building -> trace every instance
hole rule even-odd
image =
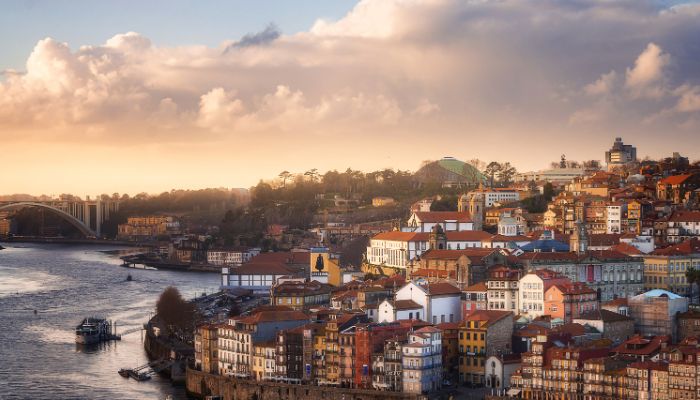
[[[381,207],[392,206],[397,203],[396,202],[393,198],[384,196],[379,196],[372,198],[372,206],[375,207]]]
[[[519,281],[522,276],[522,270],[509,268],[502,265],[489,268],[486,284],[487,292],[487,310],[503,310],[517,313],[519,309],[518,295]]]
[[[354,368],[353,387],[362,388],[368,388],[373,384],[382,384],[381,387],[389,390],[400,391],[400,348],[406,341],[408,332],[413,328],[413,323],[405,321],[397,321],[389,323],[380,323],[358,324],[355,328],[355,347],[354,351],[355,357],[353,361]],[[381,366],[376,365],[377,360],[373,361],[374,355],[382,355]],[[380,379],[375,379],[374,375],[385,375]],[[392,342],[387,349],[387,341]],[[393,372],[387,374],[388,370]]]
[[[587,251],[582,253],[568,252],[527,252],[517,257],[527,270],[546,269],[562,274],[573,282],[581,282],[585,283],[599,294],[599,300],[608,301],[618,297],[628,297],[640,293],[644,288],[643,267],[644,261],[638,257],[634,257],[612,250],[603,250],[599,251]]]
[[[545,294],[553,285],[560,284],[569,284],[571,281],[562,274],[546,269],[536,269],[526,274],[518,281],[518,300],[517,304],[521,314],[525,315],[531,320],[539,316],[547,314],[547,310],[545,307]]]
[[[414,212],[408,220],[406,225],[402,230],[409,232],[421,232],[425,233],[432,232],[435,226],[440,226],[444,232],[461,231],[467,231],[474,230],[474,223],[469,212],[437,211],[430,212]]]
[[[635,330],[641,334],[654,336],[661,335],[669,335],[674,341],[678,338],[677,331],[676,314],[688,311],[689,300],[674,293],[659,289],[654,289],[639,295],[629,298],[628,302],[630,315],[635,321]]]
[[[118,225],[117,239],[135,241],[154,240],[159,236],[171,233],[179,233],[180,226],[178,221],[175,221],[173,217],[167,216],[145,216],[143,217],[128,217],[126,223]]]
[[[485,281],[487,274],[487,268],[492,265],[505,263],[508,257],[498,250],[479,247],[477,248],[466,248],[459,250],[441,250],[431,249],[423,253],[414,269],[408,271],[409,278],[423,278],[429,280],[447,280],[461,288],[465,288],[473,283]],[[473,231],[469,233],[479,233],[479,235],[473,235],[481,240],[490,236],[487,232],[477,231]],[[448,242],[448,248],[452,246]]]
[[[521,367],[521,359],[520,354],[508,354],[504,355],[492,355],[487,358],[485,364],[485,386],[494,389],[504,389],[510,385],[510,377]]]
[[[219,375],[253,378],[253,343],[274,340],[278,332],[303,325],[309,321],[309,317],[303,313],[285,308],[276,308],[272,307],[259,310],[247,316],[231,318],[227,324],[219,325],[217,330],[218,364]]]
[[[440,329],[429,326],[414,331],[408,335],[408,342],[402,348],[402,378],[403,392],[408,393],[425,394],[432,391],[439,390],[442,386],[442,333]]]
[[[694,310],[689,310],[676,315],[677,322],[678,340],[683,340],[687,338],[694,337],[700,338],[700,311]]]
[[[696,239],[689,239],[679,244],[675,244],[664,248],[657,249],[649,254],[643,256],[644,264],[644,287],[649,290],[654,289],[668,290],[681,295],[689,296],[693,295],[692,288],[689,283],[686,276],[686,272],[691,269],[700,269],[700,241]]]
[[[274,305],[285,306],[290,307],[296,310],[303,310],[311,307],[325,305],[329,304],[332,291],[331,285],[321,283],[316,281],[306,282],[286,281],[281,283],[277,283],[273,285],[270,291],[270,303]]]
[[[616,137],[611,149],[605,153],[605,160],[609,170],[629,164],[637,161],[636,147],[623,143],[622,138]]]
[[[468,200],[475,194],[481,194],[484,199],[484,205],[486,209],[515,202],[521,200],[519,191],[513,188],[486,188],[482,187],[468,193],[460,198],[460,202],[467,202],[462,205],[462,209],[468,209]]]
[[[460,354],[459,369],[459,375],[460,383],[467,383],[475,385],[482,385],[486,382],[485,362],[487,358],[493,355],[509,354],[511,350],[511,341],[513,333],[513,313],[506,311],[487,310],[471,313],[459,327],[459,350]]]
[[[493,235],[483,231],[444,231],[440,227],[432,232],[426,233],[404,232],[396,231],[380,233],[372,237],[366,251],[367,263],[364,267],[366,271],[374,273],[379,272],[386,275],[390,275],[394,273],[408,271],[409,275],[415,270],[428,266],[422,265],[419,261],[428,250],[476,250],[471,253],[464,253],[468,258],[478,255],[483,241]],[[434,257],[454,257],[458,258],[461,253],[435,253]],[[452,278],[457,279],[457,268],[444,268],[445,271],[453,271]],[[455,265],[453,260],[449,266]],[[489,253],[481,256],[486,257]]]
[[[475,311],[482,310],[486,310],[488,307],[488,290],[485,282],[481,282],[467,287],[464,291],[463,307],[462,316],[462,320],[465,320],[467,316]]]
[[[700,187],[700,173],[694,173],[692,174],[673,175],[662,179],[657,182],[656,191],[657,199],[670,201],[676,204],[684,204],[688,199],[689,195]]]
[[[252,373],[253,378],[258,381],[264,381],[275,380],[276,376],[276,358],[277,338],[268,340],[264,340],[253,342]]]
[[[421,185],[438,182],[444,187],[461,188],[475,188],[486,182],[486,177],[475,167],[467,163],[448,156],[436,161],[427,163],[420,168],[414,175],[417,182]]]
[[[260,248],[209,248],[207,251],[207,263],[211,265],[220,266],[230,266],[239,265],[247,262],[260,253]]]
[[[420,308],[411,308],[402,312],[406,313],[415,310],[414,318],[435,324],[446,322],[459,322],[462,315],[462,302],[461,298],[462,292],[456,287],[446,282],[438,283],[428,283],[420,284],[416,282],[408,282],[405,286],[398,290],[394,296],[394,303],[409,304],[405,307],[416,307],[417,304]],[[393,322],[406,314],[399,314],[398,305],[393,305],[394,315],[392,313],[389,301],[384,301],[379,307],[379,313],[378,318],[379,322]]]
[[[700,235],[700,211],[677,211],[672,213],[672,215],[668,217],[666,233],[666,242],[671,243],[678,243],[690,239],[697,239]]]
[[[218,339],[218,326],[214,324],[205,324],[197,328],[195,335],[195,368],[206,373],[213,374],[218,374],[218,347],[217,343]]]
[[[560,319],[565,323],[569,323],[583,314],[600,309],[597,297],[597,293],[584,283],[578,282],[565,282],[552,284],[544,293],[544,301],[545,313],[549,315],[554,319],[556,318]]]
[[[575,323],[585,326],[589,326],[594,328],[602,334],[602,338],[609,339],[613,344],[617,344],[631,337],[634,333],[634,320],[627,316],[604,309],[590,311],[582,314],[572,320]]]
[[[259,293],[269,293],[273,285],[282,277],[299,276],[299,271],[291,268],[280,262],[264,262],[252,261],[239,266],[222,268],[222,283],[221,287],[225,289],[239,288],[252,290]]]

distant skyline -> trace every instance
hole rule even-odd
[[[464,160],[509,161],[520,171],[543,169],[562,154],[573,160],[601,159],[617,135],[637,147],[639,157],[661,158],[677,151],[693,160],[700,159],[700,9],[698,2],[517,0],[469,2],[457,0],[272,1],[252,2],[237,1],[63,2],[37,0],[4,2],[0,21],[0,139],[4,169],[0,175],[0,193],[56,194],[157,193],[175,188],[247,187],[287,170],[295,172],[350,168],[368,171],[383,168],[418,170],[422,161],[449,156]]]

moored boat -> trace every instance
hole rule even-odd
[[[110,322],[105,319],[92,317],[87,317],[75,328],[75,339],[76,343],[86,345],[99,343],[100,342],[118,338],[117,335],[112,334],[112,326]]]

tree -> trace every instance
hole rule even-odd
[[[318,170],[315,168],[314,168],[304,172],[304,176],[308,176],[311,182],[315,182],[319,175]]]
[[[195,318],[195,314],[196,308],[192,303],[185,301],[176,287],[169,286],[161,294],[156,304],[156,312],[160,320],[169,326],[173,326],[182,330],[188,330],[192,328]]]
[[[696,285],[700,284],[700,270],[690,267],[686,272],[686,278],[689,285],[691,289],[691,303],[695,300],[696,295],[695,290]]]
[[[278,176],[282,179],[283,183],[283,188],[287,187],[286,186],[286,182],[292,175],[290,172],[285,170],[286,171],[282,171]]]
[[[501,164],[497,163],[499,162],[492,161],[487,165],[485,171],[484,169],[484,174],[490,177],[490,186],[493,187],[494,185],[494,177],[498,174],[501,169]]]
[[[585,169],[590,170],[594,170],[596,171],[601,169],[601,164],[599,160],[588,160],[583,162],[583,165]]]
[[[508,162],[507,162],[503,164],[502,163],[501,168],[498,172],[499,181],[506,185],[512,182],[512,179],[516,176],[517,170]]]
[[[553,186],[551,182],[546,182],[543,188],[543,196],[545,200],[545,201],[550,202],[552,199],[554,195],[554,190]]]

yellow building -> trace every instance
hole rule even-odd
[[[315,280],[322,283],[327,283],[334,286],[341,286],[343,283],[343,276],[339,258],[332,256],[327,248],[323,247],[311,248],[310,261],[310,280]]]
[[[508,353],[511,347],[510,343],[513,330],[513,314],[509,311],[485,310],[479,310],[467,316],[465,321],[460,324],[459,331],[459,378],[461,383],[469,383],[479,385],[483,385],[485,381],[485,359],[497,352]]]
[[[682,295],[688,296],[692,294],[690,286],[686,278],[686,273],[690,268],[700,269],[700,243],[696,240],[686,240],[685,242],[656,250],[649,254],[644,256],[644,281],[645,290],[658,289],[664,289]]]
[[[271,304],[276,305],[283,305],[299,310],[315,306],[325,305],[330,303],[331,291],[331,286],[326,284],[315,281],[307,282],[288,281],[273,285],[271,289]]]
[[[174,226],[173,218],[168,216],[147,216],[143,217],[130,217],[127,219],[127,223],[118,225],[118,238],[130,240],[149,238],[154,238],[167,232],[169,227]]]
[[[396,203],[394,199],[390,197],[382,196],[377,196],[372,199],[372,203],[373,207],[381,207],[393,205]]]
[[[268,341],[256,342],[253,343],[252,374],[253,378],[259,381],[272,379],[275,375],[276,362],[275,361],[275,351],[276,345],[275,340],[266,340]]]

